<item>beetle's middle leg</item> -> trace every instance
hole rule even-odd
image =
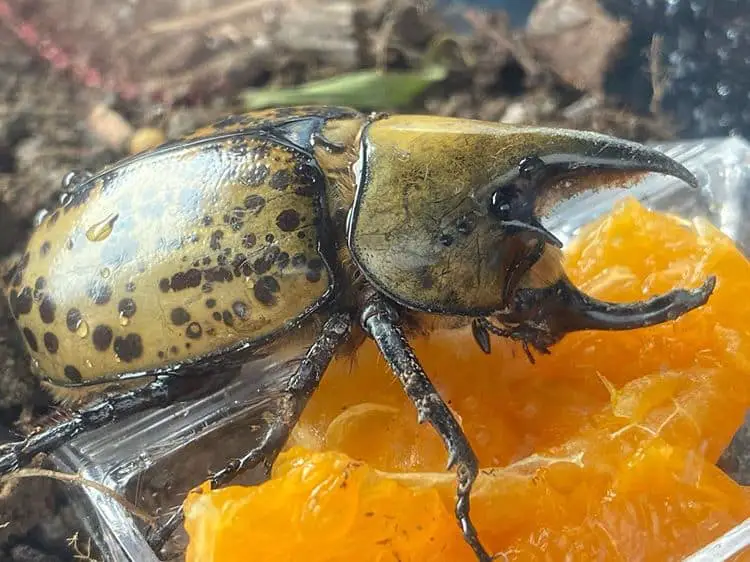
[[[470,493],[478,472],[478,462],[468,440],[459,424],[427,376],[406,339],[403,331],[399,324],[399,316],[396,310],[391,304],[378,294],[374,294],[366,300],[361,313],[360,321],[365,331],[372,337],[391,368],[402,384],[407,394],[417,409],[419,423],[427,421],[435,428],[447,447],[449,456],[448,468],[457,467],[458,486],[455,513],[465,540],[474,551],[480,562],[489,562],[493,559],[482,546],[470,517]]]
[[[289,435],[299,419],[309,399],[317,388],[323,375],[340,346],[349,336],[351,329],[351,316],[345,313],[335,313],[324,325],[320,334],[310,348],[292,376],[277,403],[277,413],[260,443],[242,457],[231,460],[225,467],[212,475],[209,482],[212,489],[222,487],[247,470],[256,466],[261,462],[270,468],[288,439]],[[149,533],[148,542],[153,549],[158,552],[169,537],[182,522],[184,517],[183,508],[179,507],[166,522]]]

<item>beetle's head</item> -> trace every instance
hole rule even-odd
[[[495,317],[510,326],[544,326],[550,344],[569,331],[584,329],[627,329],[656,324],[674,318],[704,303],[713,289],[713,279],[695,291],[678,290],[649,301],[629,304],[603,303],[583,294],[569,281],[563,270],[561,244],[541,221],[561,203],[590,190],[627,186],[649,172],[671,175],[695,186],[697,180],[687,169],[660,152],[635,143],[588,132],[541,128],[527,128],[446,118],[400,116],[373,122],[364,133],[356,197],[348,227],[348,242],[355,260],[373,286],[403,305],[420,311],[476,317]]]

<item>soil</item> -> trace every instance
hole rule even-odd
[[[546,25],[542,35],[511,29],[503,12],[452,10],[448,14],[431,9],[428,2],[364,1],[307,2],[284,0],[284,10],[262,10],[238,19],[236,10],[247,4],[236,0],[162,0],[150,3],[129,3],[126,10],[118,0],[82,0],[72,0],[62,13],[56,0],[0,0],[0,273],[23,247],[36,211],[55,199],[63,174],[72,169],[96,169],[125,155],[130,134],[143,127],[159,127],[169,139],[227,113],[241,110],[235,100],[242,89],[295,84],[348,71],[379,67],[396,72],[419,68],[435,39],[447,35],[452,37],[442,55],[449,70],[447,78],[432,86],[405,106],[391,108],[403,112],[424,112],[518,123],[538,123],[604,131],[636,140],[669,138],[680,132],[659,112],[637,115],[600,91],[606,74],[618,57],[628,29],[628,19],[611,20],[590,0],[567,0],[556,4],[571,4],[594,15],[590,29],[585,22],[576,28],[576,48],[556,49],[556,36],[560,45],[570,45],[570,30]],[[60,486],[46,479],[24,479],[2,489],[0,503],[0,559],[19,562],[79,560],[87,538],[79,536],[77,553],[70,540],[81,529]],[[0,297],[0,425],[24,434],[56,414],[57,408],[32,376],[4,300]],[[594,36],[601,37],[602,29],[617,29],[594,63],[579,60]],[[212,18],[200,19],[196,5],[211,10]],[[727,459],[727,467],[749,464],[744,458],[734,464]],[[463,34],[457,37],[454,25],[458,24]],[[579,59],[560,57],[564,51]],[[83,20],[73,14],[92,14]],[[360,109],[370,109],[363,98]]]

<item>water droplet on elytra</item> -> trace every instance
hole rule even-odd
[[[105,219],[89,227],[86,231],[86,237],[93,242],[97,242],[105,240],[112,232],[114,224],[119,215],[116,213],[110,215]]]

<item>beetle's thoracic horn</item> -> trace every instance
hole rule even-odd
[[[648,173],[656,173],[674,177],[683,181],[694,188],[698,188],[698,180],[686,167],[658,150],[633,142],[584,131],[552,130],[539,129],[530,137],[539,136],[534,143],[540,148],[537,154],[545,164],[536,174],[534,181],[536,188],[535,214],[540,217],[548,215],[557,204],[583,192],[622,186],[638,179]],[[545,138],[554,140],[554,149],[545,150]]]

